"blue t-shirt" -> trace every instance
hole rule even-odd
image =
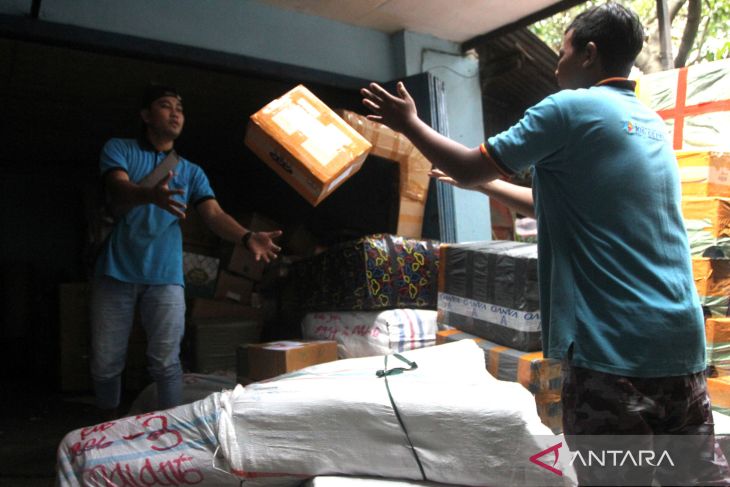
[[[680,182],[676,160],[667,139],[664,121],[637,100],[630,83],[625,81],[584,89],[560,91],[528,110],[523,119],[510,129],[488,140],[485,150],[505,172],[516,173],[531,167],[538,233],[540,299],[544,350],[547,357],[562,359],[572,347],[572,365],[619,375],[646,377],[674,376],[698,372],[705,368],[705,344],[703,316],[693,281],[688,241],[681,214]]]
[[[182,259],[182,235],[177,217],[153,204],[135,206],[118,221],[96,263],[95,274],[109,276],[124,282],[157,285],[161,284],[184,285]],[[167,157],[165,153],[156,151],[150,146],[140,147],[140,142],[133,139],[110,139],[101,150],[100,168],[103,175],[112,170],[125,170],[132,182],[139,182]],[[215,197],[206,175],[201,168],[181,157],[168,184],[171,189],[183,188],[185,192],[183,196],[176,196],[180,201],[190,206]]]

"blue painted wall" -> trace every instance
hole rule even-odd
[[[429,72],[444,82],[446,93],[446,107],[448,115],[448,133],[449,137],[469,147],[475,147],[483,142],[484,136],[478,58],[471,56],[461,56],[459,44],[430,36],[411,32],[402,32],[394,36],[395,55],[398,60],[399,76],[406,76],[424,72]],[[454,188],[452,197],[453,201],[449,203],[441,202],[440,209],[443,221],[444,211],[453,212],[452,217],[456,228],[455,241],[460,242],[483,240],[491,240],[491,225],[489,207],[489,199],[484,195],[477,192]]]
[[[42,0],[40,16],[41,20],[66,24],[259,58],[357,77],[387,80],[395,76],[390,38],[387,34],[295,12],[282,10],[246,0]]]

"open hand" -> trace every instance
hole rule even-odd
[[[402,82],[397,82],[397,96],[392,94],[376,83],[370,83],[369,88],[362,88],[360,92],[363,97],[362,103],[374,114],[366,116],[368,119],[382,123],[386,125],[397,132],[406,133],[408,128],[418,120],[415,103]]]
[[[469,186],[459,183],[458,181],[447,175],[442,171],[435,168],[429,171],[429,176],[437,180],[460,188],[467,189],[473,189],[473,186]]]
[[[257,261],[262,259],[267,263],[276,258],[281,250],[281,247],[277,246],[272,240],[280,236],[284,233],[280,230],[270,232],[252,232],[247,244],[249,250],[254,254]]]
[[[169,188],[169,182],[173,176],[173,172],[169,171],[167,175],[158,182],[153,188],[153,203],[157,206],[169,212],[180,219],[185,219],[186,204],[182,203],[174,198],[175,195],[184,195],[184,189],[173,189]]]

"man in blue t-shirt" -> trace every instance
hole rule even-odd
[[[698,435],[704,443],[692,453],[703,452],[690,473],[671,472],[661,480],[726,485],[730,479],[725,458],[717,447],[705,378],[705,343],[703,317],[692,276],[688,242],[681,215],[679,171],[661,119],[636,99],[633,82],[626,79],[643,44],[643,29],[636,15],[618,4],[610,3],[589,9],[575,18],[565,33],[555,76],[562,90],[530,108],[515,126],[471,150],[438,134],[418,118],[413,101],[401,82],[394,96],[375,83],[362,90],[364,104],[375,114],[368,117],[405,134],[436,167],[432,174],[443,181],[479,190],[524,214],[538,218],[539,280],[544,353],[547,357],[564,360],[563,427],[567,435]],[[582,470],[576,465],[581,483],[624,482],[630,477],[601,477],[601,472]],[[523,188],[499,179],[528,169],[532,171],[533,188]]]
[[[188,205],[194,206],[208,227],[224,240],[245,245],[257,258],[269,262],[281,250],[273,241],[281,232],[250,232],[221,209],[202,168],[181,157],[172,170],[162,172],[158,181],[142,183],[158,165],[164,164],[183,128],[184,122],[182,99],[174,88],[151,84],[146,90],[140,113],[145,128],[139,139],[110,139],[101,152],[100,166],[105,187],[110,197],[110,206],[118,220],[95,263],[91,307],[92,347],[91,370],[97,404],[106,418],[117,417],[121,391],[121,375],[124,368],[128,341],[137,308],[147,339],[148,369],[157,386],[159,409],[180,405],[182,393],[182,370],[179,358],[180,344],[184,333],[185,309],[182,258],[182,238],[179,220],[185,217]]]

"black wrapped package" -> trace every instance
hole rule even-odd
[[[440,252],[441,271],[438,301],[439,323],[455,327],[463,331],[514,349],[524,351],[536,351],[541,349],[541,339],[537,268],[537,244],[508,241],[493,241],[442,245]]]
[[[297,263],[292,267],[291,278],[297,282],[300,309],[307,311],[362,310],[372,310],[397,308],[436,309],[439,250],[439,243],[435,241],[412,239],[386,234],[377,234],[338,244],[319,255]]]

